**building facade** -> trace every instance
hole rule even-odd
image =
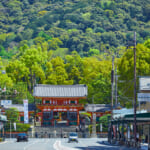
[[[86,99],[87,95],[87,86],[85,85],[45,85],[39,84],[34,87],[33,95],[36,99],[40,99],[42,100],[41,104],[38,104],[37,107],[40,111],[39,113],[41,121],[41,126],[54,126],[60,123],[62,123],[65,125],[79,125],[79,111],[82,110],[83,110],[84,106],[81,104],[79,104],[79,99]]]
[[[92,116],[93,113],[96,114],[96,121],[98,124],[100,117],[104,116],[102,115],[111,114],[111,106],[107,104],[86,104],[85,106],[85,110],[86,112],[91,114],[91,118],[93,121],[93,114]]]

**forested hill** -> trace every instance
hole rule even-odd
[[[68,53],[75,50],[82,56],[89,56],[89,49],[96,49],[100,52],[106,52],[112,50],[121,45],[126,45],[127,42],[133,40],[133,33],[128,31],[137,31],[137,42],[142,42],[150,36],[150,0],[1,0],[0,3],[0,56],[8,55],[6,56],[10,57],[21,46],[24,44],[28,44],[30,46],[39,42],[49,41],[49,50],[55,50],[60,47],[66,49]]]

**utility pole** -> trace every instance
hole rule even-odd
[[[135,147],[136,145],[136,134],[137,136],[136,129],[136,32],[134,32],[134,133]]]
[[[114,87],[114,55],[112,58],[112,65],[111,78],[111,126],[110,131],[111,139],[112,141],[112,132],[113,128],[112,127],[113,113],[113,101]]]
[[[114,55],[112,58],[112,65],[111,78],[111,112],[112,110],[111,115],[111,121],[113,118],[113,101],[114,87]]]
[[[117,90],[117,77],[118,79],[117,74],[117,66],[116,64],[115,71],[115,103],[116,107],[118,103]]]

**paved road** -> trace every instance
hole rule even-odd
[[[16,142],[16,140],[14,139],[6,139],[6,141],[2,143],[0,143],[0,150],[132,150],[132,148],[129,148],[117,146],[112,146],[108,144],[102,144],[102,140],[103,141],[107,139],[95,139],[89,138],[85,139],[79,139],[79,143],[75,143],[75,142],[68,143],[68,139],[58,139],[54,138],[48,139],[49,138],[45,139],[29,139],[29,141],[27,142]]]

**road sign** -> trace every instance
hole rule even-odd
[[[149,101],[150,103],[150,93],[138,93],[137,96],[137,100],[140,102],[144,102]]]

